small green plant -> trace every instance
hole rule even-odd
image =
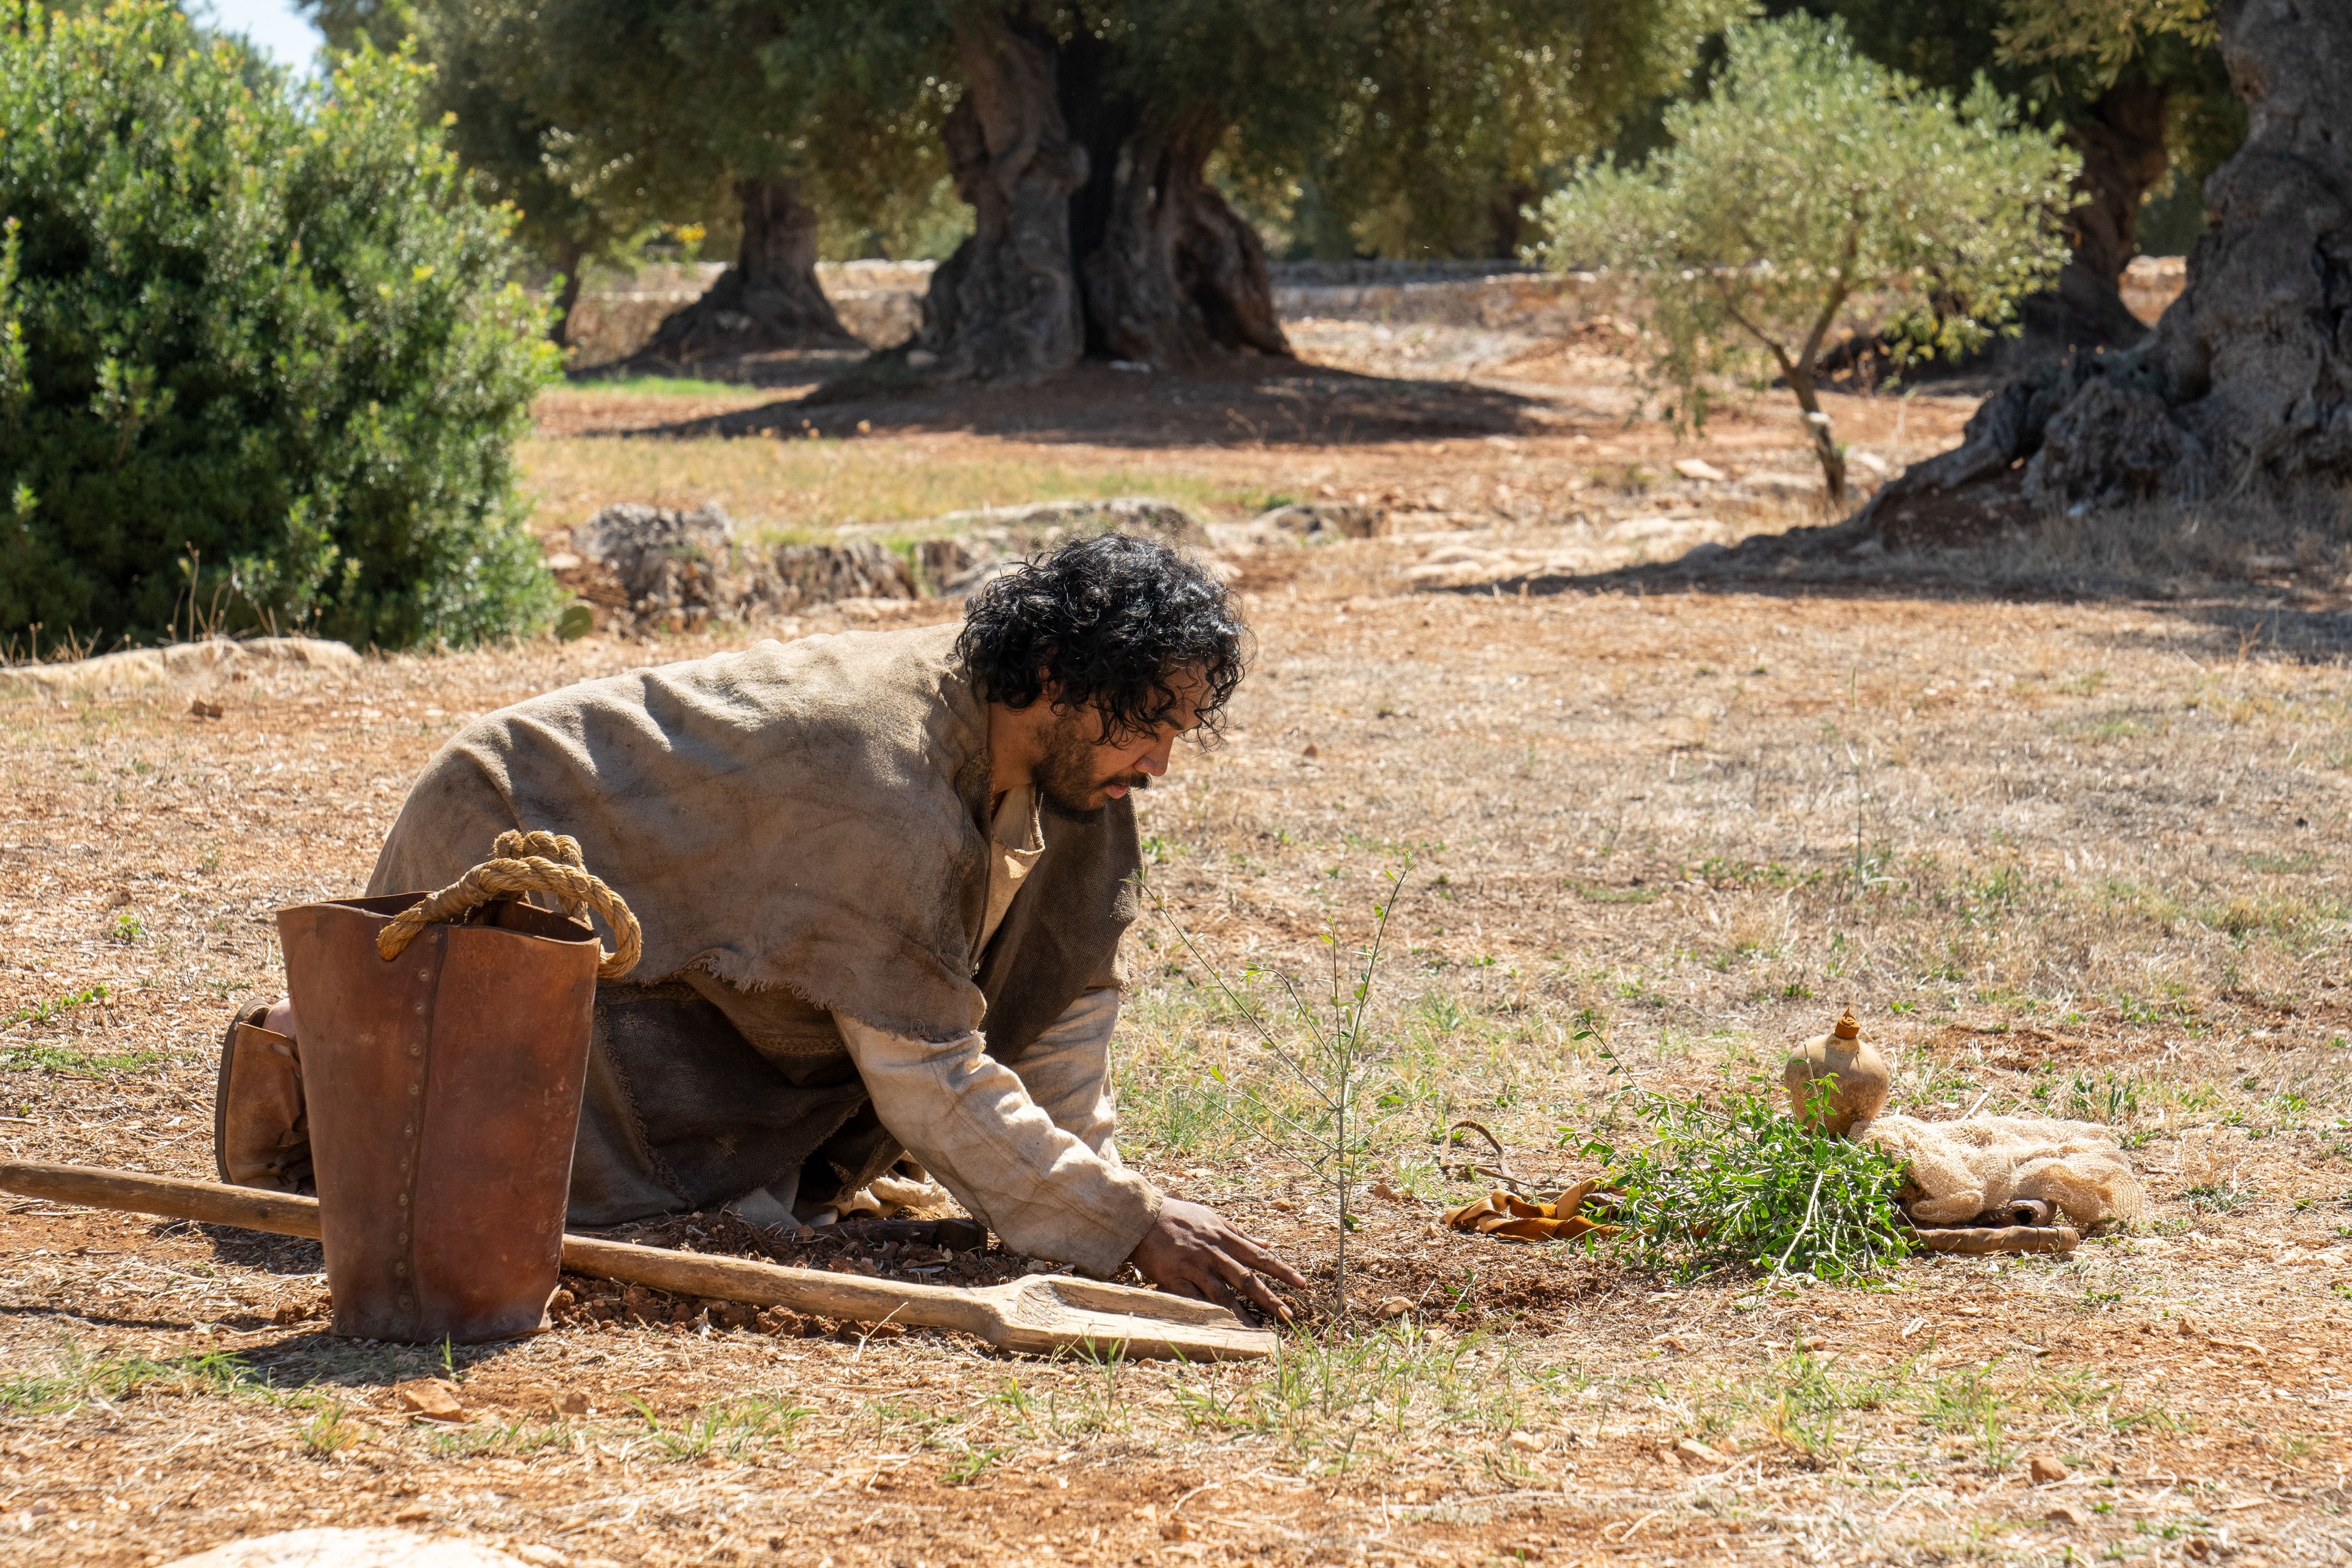
[[[70,1075],[79,1075],[142,1070],[163,1064],[171,1058],[166,1053],[146,1049],[123,1052],[89,1052],[71,1046],[34,1045],[0,1047],[0,1070],[51,1072]]]
[[[1387,899],[1374,906],[1370,938],[1360,949],[1344,950],[1336,932],[1327,927],[1320,937],[1330,961],[1328,974],[1312,994],[1289,975],[1249,966],[1236,984],[1203,956],[1191,935],[1153,893],[1156,906],[1184,948],[1207,973],[1213,989],[1257,1037],[1305,1100],[1297,1110],[1254,1081],[1235,1084],[1257,1131],[1307,1162],[1333,1188],[1338,1217],[1333,1315],[1343,1321],[1347,1315],[1347,1237],[1351,1229],[1350,1196],[1362,1178],[1373,1125],[1385,1113],[1377,1086],[1368,1016],[1389,925],[1412,862],[1387,873]],[[1280,1014],[1270,1015],[1251,994],[1267,984],[1281,999]],[[1438,998],[1448,1028],[1457,1026],[1461,1015],[1450,999]],[[1225,1068],[1212,1068],[1210,1076],[1221,1085],[1231,1082]]]
[[[706,1407],[676,1429],[667,1428],[641,1398],[631,1400],[645,1424],[644,1436],[667,1457],[677,1461],[695,1460],[715,1453],[738,1458],[761,1451],[772,1444],[789,1445],[800,1423],[813,1411],[772,1396],[751,1396],[725,1401]]]
[[[2072,1076],[2063,1104],[2063,1114],[2070,1119],[2118,1125],[2138,1112],[2142,1085],[2137,1078],[2108,1071],[2096,1079],[2085,1072]]]
[[[0,1021],[0,1028],[9,1028],[24,1023],[45,1023],[52,1021],[64,1013],[81,1006],[107,1000],[110,994],[108,985],[100,984],[18,1010]]]
[[[1650,1131],[1653,1141],[1637,1148],[1566,1131],[1562,1140],[1610,1169],[1620,1245],[1643,1264],[1686,1279],[1727,1266],[1831,1279],[1868,1277],[1911,1251],[1895,1199],[1902,1179],[1901,1164],[1882,1152],[1819,1131],[1787,1114],[1759,1076],[1711,1104],[1702,1098],[1676,1099],[1632,1089],[1620,1092],[1633,1118]],[[1814,1086],[1817,1097],[1832,1092],[1827,1083]]]
[[[139,916],[126,910],[115,916],[108,933],[110,940],[124,945],[135,944],[145,933],[145,925]]]
[[[2233,1180],[2227,1183],[2215,1182],[2198,1184],[2186,1189],[2182,1195],[2196,1206],[2213,1212],[2226,1213],[2236,1209],[2255,1194],[2255,1189]]]
[[[1765,1426],[1775,1437],[1801,1450],[1817,1462],[1833,1461],[1838,1456],[1837,1431],[1840,1417],[1848,1411],[1876,1409],[1886,1401],[1906,1373],[1899,1368],[1888,1381],[1869,1374],[1845,1375],[1812,1354],[1801,1349],[1786,1361],[1776,1363],[1765,1383],[1772,1402],[1762,1415]]]
[[[60,1350],[54,1371],[47,1373],[18,1373],[0,1381],[0,1415],[34,1415],[68,1413],[97,1401],[117,1402],[149,1385],[170,1384],[226,1393],[267,1383],[250,1365],[233,1354],[218,1352],[160,1361],[140,1355],[111,1352],[93,1358],[85,1354],[79,1345],[68,1343]]]
[[[299,1426],[299,1435],[307,1451],[320,1458],[328,1458],[361,1441],[365,1436],[365,1428],[360,1423],[348,1419],[346,1407],[338,1402],[322,1406]]]
[[[970,1447],[942,1473],[942,1479],[948,1486],[968,1485],[975,1481],[1003,1455],[1012,1449],[1003,1444]]]

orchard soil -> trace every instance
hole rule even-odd
[[[325,1523],[465,1534],[542,1564],[1368,1562],[2342,1562],[2351,1558],[2352,997],[2345,989],[2352,728],[2334,558],[2155,596],[1986,595],[1955,582],[1725,580],[1655,592],[1643,517],[1706,521],[1675,549],[1816,519],[1748,474],[1801,472],[1802,434],[1769,402],[1730,416],[1696,445],[1626,419],[1626,379],[1576,347],[1401,382],[1393,345],[1306,334],[1326,364],[1206,381],[1093,372],[1084,386],[909,406],[757,412],[772,397],[554,393],[528,457],[547,531],[605,500],[714,500],[778,532],[909,518],[961,473],[958,505],[1034,499],[1041,471],[1087,492],[1156,479],[1205,511],[1260,643],[1227,731],[1139,800],[1155,890],[1213,963],[1318,972],[1323,931],[1361,941],[1387,871],[1410,867],[1374,1007],[1383,1111],[1349,1240],[1349,1318],[1331,1321],[1335,1192],[1254,1117],[1234,1086],[1274,1083],[1266,1058],[1158,916],[1136,928],[1118,1067],[1127,1156],[1169,1190],[1229,1211],[1316,1278],[1280,1364],[1202,1368],[1011,1360],[954,1337],[744,1314],[577,1281],[556,1331],[501,1347],[395,1348],[333,1338],[315,1246],[19,1200],[0,1211],[0,1558],[30,1564],[152,1564],[240,1537]],[[0,1155],[209,1176],[211,1080],[226,1014],[278,988],[273,908],[356,890],[415,770],[467,717],[569,680],[778,636],[950,617],[951,605],[832,608],[777,626],[644,642],[537,642],[141,693],[0,698]],[[1530,1179],[1588,1174],[1583,1136],[1626,1137],[1625,1092],[1706,1093],[1764,1072],[1849,1001],[1897,1067],[1897,1104],[1932,1117],[1985,1105],[2112,1121],[2150,1188],[2151,1216],[2065,1258],[1913,1259],[1869,1287],[1639,1274],[1608,1254],[1444,1234],[1436,1212],[1483,1189],[1490,1151],[1446,1141],[1458,1120],[1491,1127]],[[1029,1260],[845,1236],[768,1236],[713,1215],[652,1226],[649,1239],[950,1282],[1011,1278]],[[1895,465],[1955,439],[1967,396],[1843,400],[1841,430]],[[1259,502],[1362,495],[1408,521],[1387,536],[1310,547],[1246,528]],[[467,1420],[413,1418],[391,1391],[422,1375],[455,1383]],[[1588,569],[1497,592],[1516,562],[1573,556]]]

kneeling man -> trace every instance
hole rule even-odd
[[[837,1205],[910,1153],[1011,1247],[1108,1277],[1126,1263],[1178,1294],[1280,1310],[1263,1277],[1302,1287],[1301,1276],[1204,1205],[1168,1197],[1118,1159],[1107,1052],[1119,1005],[1116,947],[1135,915],[1139,852],[1130,795],[1167,771],[1177,737],[1213,725],[1244,672],[1244,631],[1221,584],[1162,543],[1111,534],[1068,543],[976,593],[961,626],[821,636],[581,683],[474,721],[435,757],[413,789],[376,863],[371,894],[436,889],[454,881],[515,827],[565,832],[641,921],[645,955],[629,981],[600,983],[570,1202],[571,1223],[593,1226],[730,1204],[757,1219]],[[295,1143],[278,1130],[240,1126],[226,1072],[217,1128],[225,1178],[269,1183],[246,1150]],[[231,1025],[230,1049],[299,1048],[299,1024],[284,1001]]]

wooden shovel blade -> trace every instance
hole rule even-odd
[[[1040,1354],[1070,1348],[1106,1358],[1207,1361],[1261,1359],[1276,1355],[1279,1342],[1274,1332],[1248,1327],[1223,1307],[1160,1292],[1057,1275],[1034,1276],[985,1292],[1003,1300],[1002,1328],[982,1336],[999,1348]]]

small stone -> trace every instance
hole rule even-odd
[[[810,1331],[809,1321],[797,1313],[784,1308],[771,1308],[758,1312],[756,1320],[757,1326],[761,1332],[782,1337],[805,1337]]]
[[[527,1543],[512,1548],[512,1555],[536,1568],[570,1568],[571,1560],[563,1554],[550,1547],[541,1543]]]
[[[1675,471],[1685,479],[1711,482],[1723,482],[1729,477],[1725,471],[1699,458],[1687,458],[1675,460],[1672,465]]]
[[[1807,1352],[1820,1352],[1828,1349],[1829,1342],[1826,1336],[1817,1334],[1804,1337],[1800,1342],[1801,1349]]]
[[[2088,1524],[2088,1519],[2083,1510],[2071,1504],[2061,1504],[2052,1508],[2045,1516],[2046,1521],[2051,1523],[2080,1528]]]
[[[584,1394],[575,1390],[563,1393],[557,1404],[557,1408],[562,1414],[569,1415],[585,1415],[593,1414],[593,1406]]]
[[[1682,1438],[1674,1445],[1674,1452],[1685,1461],[1697,1464],[1715,1465],[1722,1462],[1722,1455],[1706,1444],[1691,1438]]]
[[[424,1522],[431,1518],[430,1510],[421,1505],[410,1505],[398,1510],[392,1516],[394,1523],[406,1523]]]
[[[392,1392],[399,1407],[432,1421],[463,1423],[470,1417],[460,1401],[455,1385],[444,1379],[415,1379],[394,1386]]]
[[[1409,1297],[1392,1296],[1381,1301],[1375,1310],[1378,1317],[1384,1321],[1391,1321],[1407,1316],[1414,1310],[1415,1304]]]
[[[1540,1452],[1545,1447],[1544,1439],[1538,1435],[1516,1430],[1509,1434],[1507,1440],[1509,1446],[1523,1452]]]
[[[2070,1468],[2053,1456],[2037,1454],[2030,1458],[2028,1467],[2032,1480],[2036,1484],[2048,1484],[2066,1480],[2072,1474]]]

